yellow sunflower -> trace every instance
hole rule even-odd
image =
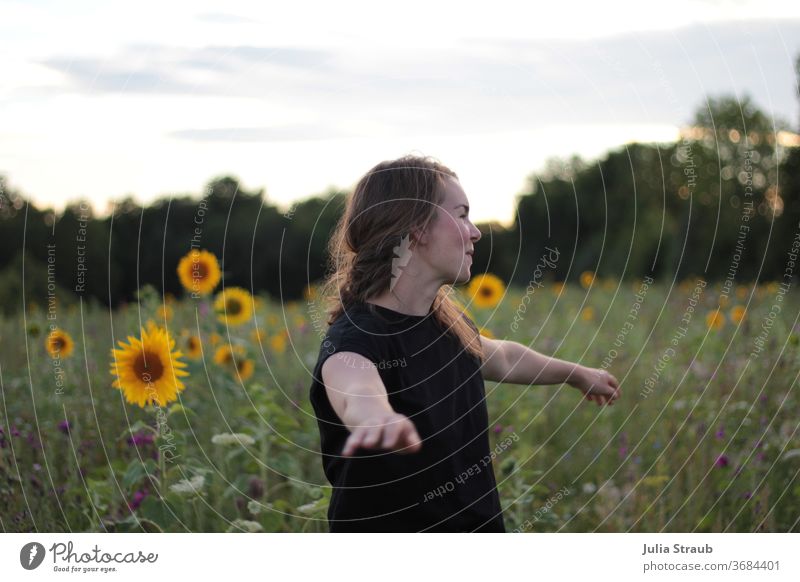
[[[317,298],[318,293],[316,287],[309,283],[304,289],[303,296],[306,301],[312,301]]]
[[[717,330],[721,329],[725,323],[725,318],[718,308],[717,310],[708,313],[706,317],[706,323],[707,327]]]
[[[273,352],[279,353],[283,353],[286,348],[286,337],[282,334],[277,334],[271,338],[270,343],[270,347]]]
[[[46,339],[45,346],[51,358],[67,358],[72,354],[74,347],[74,343],[71,337],[66,331],[56,328],[49,333]]]
[[[200,359],[202,352],[201,340],[199,336],[190,334],[186,333],[182,334],[182,346],[185,350],[187,357],[194,360]]]
[[[254,362],[250,359],[242,359],[237,362],[236,367],[238,374],[242,381],[249,379],[253,375],[254,369]]]
[[[738,299],[742,300],[746,298],[749,292],[749,288],[747,286],[743,285],[738,285],[736,291],[736,295]]]
[[[494,339],[495,335],[488,329],[482,326],[479,329],[480,336],[481,335],[490,339]]]
[[[216,298],[214,304],[215,311],[218,313],[218,320],[223,323],[233,326],[237,326],[247,322],[251,318],[254,308],[252,296],[247,290],[237,287],[228,287],[219,293]]]
[[[173,316],[173,309],[169,304],[165,303],[157,308],[156,313],[156,318],[160,321],[170,321]]]
[[[475,277],[470,281],[467,292],[472,298],[472,303],[478,308],[488,308],[497,305],[501,299],[505,291],[505,286],[502,280],[498,277],[490,273],[485,273]]]
[[[180,260],[177,271],[181,283],[186,290],[196,295],[207,295],[211,293],[220,281],[221,271],[215,255],[205,250],[192,249],[189,253]]]
[[[185,385],[180,381],[180,377],[188,376],[188,372],[182,369],[187,365],[182,360],[183,355],[179,350],[175,350],[175,340],[169,336],[166,330],[153,324],[141,329],[141,339],[128,335],[128,343],[119,340],[120,349],[112,349],[111,373],[116,376],[116,380],[112,383],[113,387],[122,390],[127,402],[131,404],[137,404],[143,408],[151,402],[164,407],[167,403],[177,400],[177,394],[185,389]]]
[[[593,307],[587,305],[581,312],[581,319],[584,321],[590,321],[594,320],[595,314]]]
[[[265,329],[261,328],[256,328],[251,331],[251,337],[254,342],[261,344],[265,341],[267,337],[267,333]]]
[[[731,309],[730,316],[731,320],[738,325],[744,318],[746,314],[746,308],[740,305],[738,305]]]
[[[218,333],[214,332],[212,333],[211,333],[209,337],[209,341],[210,341],[212,346],[216,346],[218,344],[222,341],[222,338]]]
[[[580,276],[580,284],[585,288],[589,288],[595,280],[595,273],[591,271],[584,271]]]
[[[214,362],[219,365],[224,366],[233,365],[236,357],[243,358],[245,354],[245,351],[243,347],[239,345],[231,345],[227,344],[217,348],[214,357]]]
[[[563,282],[556,282],[552,284],[551,289],[554,295],[558,296],[562,293],[565,288],[565,283]]]

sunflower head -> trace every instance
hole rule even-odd
[[[590,306],[587,306],[582,309],[581,314],[581,319],[584,321],[593,321],[595,316],[594,308]]]
[[[181,336],[181,346],[188,358],[195,360],[200,359],[202,352],[201,340],[199,336],[184,332]]]
[[[724,316],[719,309],[708,313],[706,317],[706,323],[707,327],[715,330],[719,330],[724,326],[725,320]]]
[[[160,321],[170,321],[172,318],[174,313],[172,307],[168,303],[164,303],[157,308],[156,313],[156,318]]]
[[[229,325],[237,326],[247,322],[251,318],[254,309],[253,298],[247,290],[237,287],[228,287],[219,293],[215,299],[214,308],[218,315],[218,320]]]
[[[505,292],[505,286],[502,280],[498,277],[490,273],[485,273],[475,277],[470,281],[467,292],[471,297],[471,302],[478,308],[488,308],[493,307],[498,304]]]
[[[286,338],[284,334],[275,334],[270,340],[270,347],[273,352],[278,353],[283,353],[286,348]]]
[[[312,301],[316,299],[318,295],[317,289],[313,284],[307,284],[304,290],[303,294],[306,301]]]
[[[242,359],[237,362],[236,366],[236,370],[238,374],[242,381],[249,379],[253,375],[254,369],[254,364],[253,360],[249,359]]]
[[[744,318],[746,314],[746,308],[740,305],[737,305],[731,310],[730,315],[732,321],[737,324],[741,323]]]
[[[192,249],[189,253],[180,260],[177,270],[180,281],[184,288],[195,296],[207,295],[211,293],[220,281],[221,271],[215,255],[205,250]]]
[[[45,346],[51,358],[59,358],[63,359],[68,357],[72,354],[74,347],[74,343],[71,337],[66,331],[56,328],[49,333],[46,339]]]
[[[584,271],[580,276],[580,283],[583,287],[588,289],[591,286],[595,279],[595,274],[591,271]]]
[[[175,342],[164,329],[154,325],[150,325],[141,329],[140,339],[129,335],[128,342],[118,341],[120,349],[112,349],[112,359],[111,372],[116,378],[112,386],[123,391],[126,401],[144,408],[149,402],[164,407],[167,403],[177,400],[177,395],[186,388],[179,378],[189,375],[183,368],[187,365],[182,360],[182,353],[175,349]]]
[[[245,354],[245,351],[243,347],[239,345],[235,345],[225,344],[216,349],[214,357],[214,362],[219,365],[224,366],[235,366],[236,358],[243,359]]]

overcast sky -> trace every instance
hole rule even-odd
[[[671,141],[708,96],[750,94],[761,108],[798,128],[799,110],[792,63],[800,51],[800,2],[602,2],[556,2],[545,10],[519,2],[448,3],[284,2],[255,5],[243,2],[26,2],[0,1],[0,174],[38,204],[62,208],[66,202],[85,196],[103,213],[109,202],[130,194],[142,202],[169,194],[201,194],[209,180],[222,174],[235,175],[247,189],[265,189],[267,199],[287,209],[292,202],[334,187],[348,189],[376,162],[410,153],[432,155],[456,171],[469,198],[474,220],[511,221],[516,196],[548,157],[578,154],[591,158],[632,141]]]

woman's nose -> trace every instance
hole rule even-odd
[[[473,230],[471,238],[473,242],[477,242],[481,237],[482,236],[480,230],[473,224],[471,226]]]

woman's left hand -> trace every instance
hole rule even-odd
[[[584,367],[582,366],[568,383],[582,392],[587,400],[596,402],[599,407],[605,404],[612,405],[621,394],[621,390],[617,378],[605,370],[601,369]]]

